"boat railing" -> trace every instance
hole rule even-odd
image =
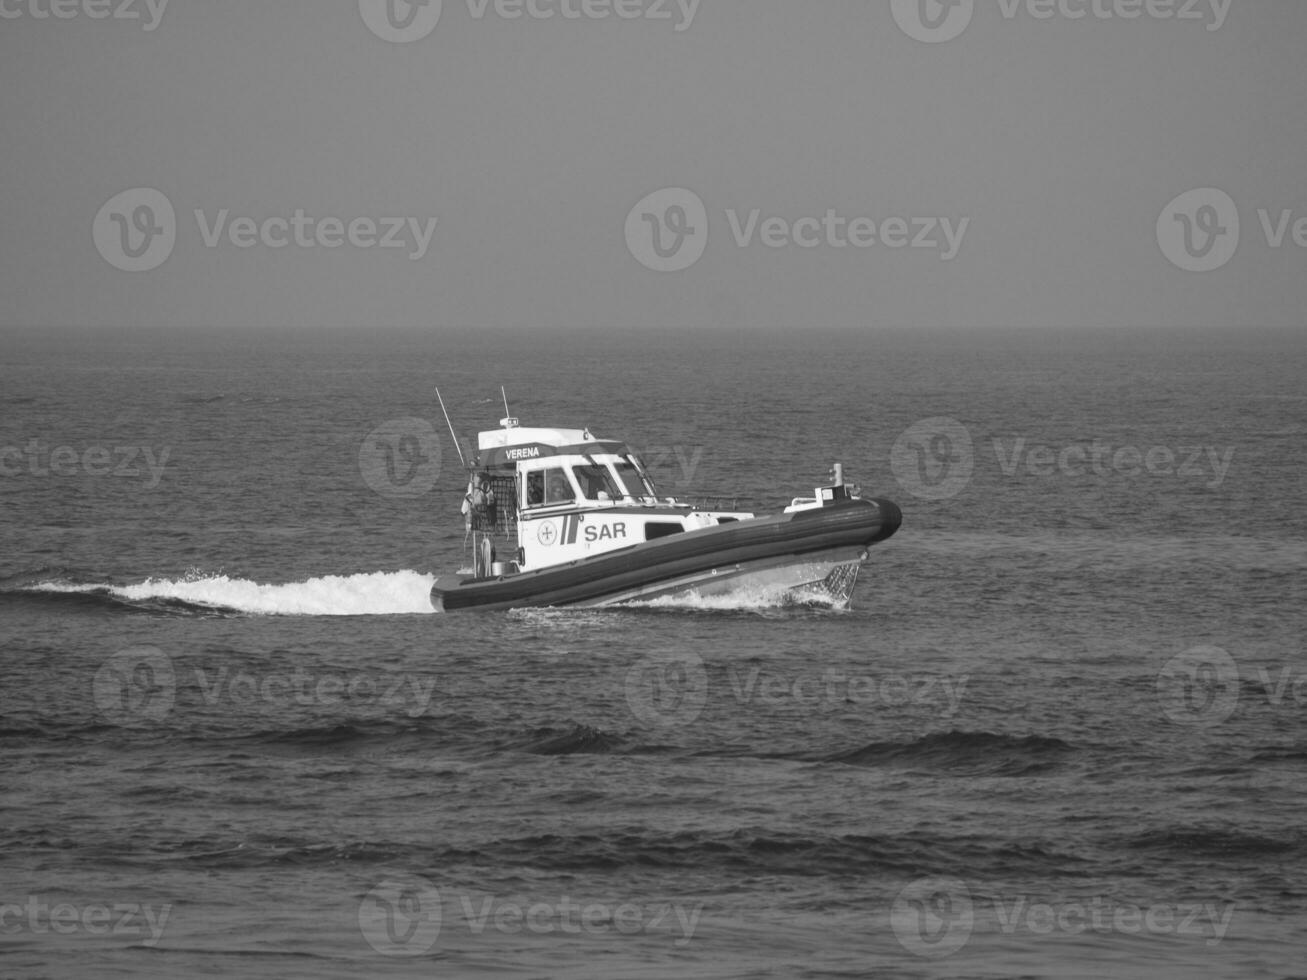
[[[721,495],[696,494],[684,497],[670,496],[661,498],[650,495],[635,495],[625,494],[620,499],[620,503],[627,505],[636,505],[650,507],[657,507],[661,505],[676,507],[688,507],[694,510],[739,510],[740,498]]]
[[[739,498],[716,495],[693,495],[685,499],[692,509],[703,511],[739,511]]]

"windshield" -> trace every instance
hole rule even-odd
[[[573,467],[573,474],[585,497],[590,500],[615,499],[622,497],[622,493],[607,467],[601,464],[593,464]]]
[[[634,457],[624,457],[616,466],[617,472],[629,495],[637,497],[656,495],[651,483],[644,474],[642,469]]]

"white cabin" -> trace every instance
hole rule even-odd
[[[683,532],[753,518],[753,513],[736,510],[732,500],[727,507],[700,505],[660,496],[638,455],[623,442],[596,438],[588,429],[524,428],[514,418],[506,418],[499,429],[479,433],[477,458],[465,508],[471,528],[478,533],[476,573],[478,577],[508,575],[560,564]]]

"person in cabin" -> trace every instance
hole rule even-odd
[[[484,508],[488,527],[492,529],[497,528],[498,522],[497,500],[489,479],[484,479],[481,484]]]
[[[549,477],[547,502],[551,504],[570,502],[574,501],[575,497],[567,480],[560,471],[553,471]]]
[[[544,480],[542,472],[531,472],[527,478],[527,506],[538,506],[544,503]]]
[[[475,481],[470,479],[468,487],[461,505],[461,512],[465,518],[465,536],[473,530],[475,521],[475,504],[474,499],[477,493]]]
[[[465,497],[464,506],[469,525],[473,530],[483,530],[485,511],[485,498],[484,483],[474,478],[469,485],[469,490]]]

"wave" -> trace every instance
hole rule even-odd
[[[544,872],[576,873],[648,870],[661,875],[680,870],[697,875],[782,875],[804,878],[867,876],[886,878],[955,873],[959,865],[998,875],[1019,872],[1036,874],[1075,863],[1074,857],[1052,849],[1003,847],[998,840],[967,838],[960,840],[919,830],[901,834],[834,834],[793,832],[757,827],[666,831],[623,824],[606,831],[547,832],[463,842],[459,844],[378,839],[353,839],[329,842],[281,833],[257,834],[242,838],[212,836],[171,842],[144,854],[119,846],[90,848],[88,856],[103,864],[263,870],[276,865],[338,868],[343,861],[359,867],[396,865],[413,868],[440,868],[454,877],[461,866],[483,880],[489,869],[529,867]],[[43,837],[32,842],[33,849],[67,847]]]
[[[1186,826],[1146,830],[1128,837],[1122,843],[1128,849],[1160,852],[1191,857],[1226,858],[1255,857],[1265,855],[1281,855],[1299,850],[1303,843],[1303,833],[1295,828],[1284,831],[1277,837],[1238,831]]]
[[[1284,763],[1307,763],[1307,748],[1275,746],[1258,749],[1249,761],[1254,764],[1269,763],[1277,764]],[[1265,693],[1264,688],[1258,684],[1257,693]]]
[[[179,579],[150,579],[132,586],[74,582],[56,578],[25,585],[9,592],[27,596],[63,596],[67,602],[134,606],[166,610],[230,611],[243,614],[321,616],[431,614],[433,610],[428,596],[435,576],[413,571],[364,573],[347,576],[325,576],[287,584],[266,584],[225,576],[189,576]]]
[[[428,749],[438,742],[448,748],[456,741],[479,754],[497,754],[504,751],[518,751],[534,755],[552,756],[615,753],[626,748],[626,741],[621,736],[586,725],[575,724],[567,728],[545,727],[514,733],[492,732],[482,722],[467,716],[421,717],[406,721],[363,719],[319,727],[261,731],[238,738],[263,745],[296,748],[357,748],[363,746],[394,746],[399,740],[416,740]]]
[[[1060,739],[1033,735],[1020,737],[980,732],[955,731],[933,734],[908,742],[886,742],[872,743],[857,749],[823,757],[823,761],[870,767],[881,766],[940,770],[947,773],[973,775],[1018,776],[1034,775],[1053,769],[1076,751],[1075,747]]]
[[[619,736],[585,725],[578,725],[563,733],[553,729],[540,729],[533,733],[531,739],[524,747],[527,752],[538,755],[553,756],[580,754],[605,754],[615,752],[624,745],[624,740]]]
[[[470,848],[447,847],[438,856],[444,867],[466,861],[481,869],[489,864],[513,866],[526,863],[537,869],[569,872],[648,868],[664,873],[671,869],[735,875],[790,875],[798,877],[857,876],[883,877],[955,873],[958,866],[992,870],[993,874],[1042,873],[1051,866],[1066,867],[1077,862],[1073,855],[1036,843],[1014,846],[998,838],[968,837],[918,830],[901,833],[838,834],[781,830],[757,826],[730,829],[712,828],[664,830],[627,824],[616,826],[600,834],[587,829],[494,839]]]

